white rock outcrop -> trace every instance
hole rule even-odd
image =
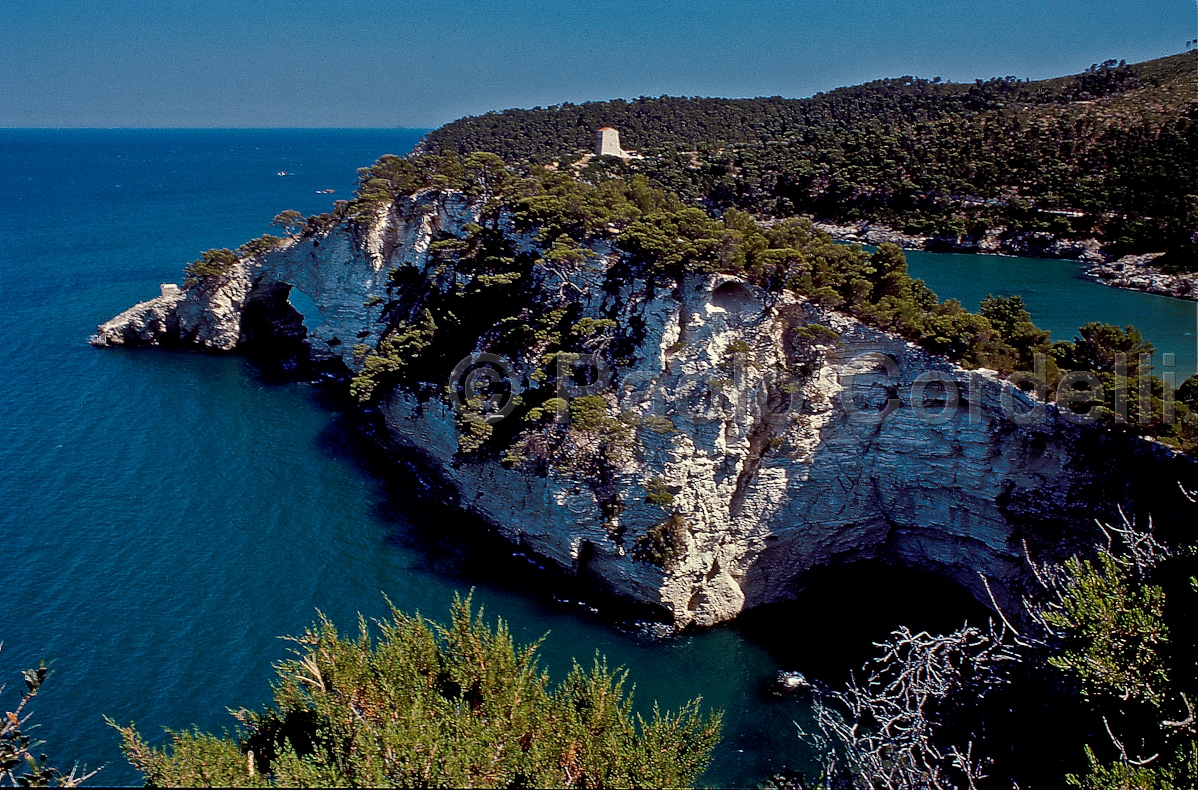
[[[1125,256],[1114,261],[1095,264],[1087,268],[1086,274],[1104,284],[1115,287],[1198,301],[1198,274],[1167,273],[1155,264],[1161,253]]]
[[[606,396],[610,412],[637,423],[635,451],[609,488],[622,508],[608,514],[588,481],[558,470],[539,475],[459,457],[453,407],[441,400],[394,391],[383,404],[392,435],[424,451],[459,492],[461,505],[491,522],[511,540],[622,595],[666,609],[678,624],[715,624],[753,606],[793,597],[805,571],[816,566],[874,557],[944,574],[968,588],[981,600],[1016,601],[1026,572],[1023,541],[1055,542],[1037,526],[1059,519],[1088,475],[1077,456],[1077,427],[987,372],[967,372],[901,339],[788,295],[771,300],[734,276],[706,275],[688,277],[675,292],[635,280],[620,283],[618,293],[584,281],[583,315],[644,324],[631,366],[616,371]],[[91,342],[103,346],[186,342],[228,351],[249,340],[243,320],[257,297],[290,286],[308,295],[325,321],[307,343],[317,357],[338,358],[352,371],[362,364],[353,348],[377,344],[391,270],[430,265],[429,244],[440,234],[460,235],[478,216],[478,206],[458,193],[424,192],[397,202],[366,231],[343,225],[243,260],[211,283],[151,299],[102,324]],[[668,570],[634,560],[628,548],[666,516],[663,507],[647,503],[645,485],[655,477],[673,494],[673,510],[685,520],[685,552]],[[804,336],[795,329],[814,323],[827,328]],[[596,247],[600,262],[613,258],[612,250]],[[1038,414],[1028,425],[1010,414]]]

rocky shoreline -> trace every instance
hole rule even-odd
[[[1113,261],[1091,265],[1085,271],[1085,275],[1106,285],[1131,290],[1136,290],[1183,299],[1198,301],[1198,274],[1169,274],[1153,264],[1161,254],[1153,253],[1144,255],[1128,256]]]
[[[841,224],[814,222],[815,227],[838,240],[873,245],[892,243],[905,249],[944,252],[1066,259],[1090,263],[1104,262],[1108,257],[1102,252],[1100,242],[1094,239],[1073,240],[1060,238],[1051,233],[1035,232],[1009,234],[1002,228],[991,229],[979,238],[968,236],[934,236],[906,234],[888,227],[867,222]]]
[[[1133,439],[1117,447],[1101,429],[1080,427],[987,371],[967,371],[902,339],[788,293],[773,298],[733,275],[689,274],[672,290],[619,274],[620,252],[597,241],[592,264],[574,276],[580,318],[636,328],[634,346],[601,395],[607,412],[628,427],[628,455],[600,479],[584,464],[534,466],[462,455],[460,410],[449,399],[394,389],[377,406],[391,438],[420,452],[454,494],[457,506],[480,517],[521,550],[621,598],[663,610],[677,627],[713,625],[756,606],[793,599],[808,571],[874,559],[951,579],[982,602],[1015,611],[1028,578],[1027,545],[1040,555],[1092,540],[1090,520],[1125,500],[1154,501],[1141,487],[1178,479],[1167,451]],[[385,303],[419,302],[431,277],[464,282],[471,276],[435,258],[433,244],[439,239],[462,239],[480,220],[484,202],[456,191],[430,189],[394,201],[361,227],[346,222],[241,259],[223,273],[181,290],[172,286],[97,328],[94,346],[187,346],[239,352],[273,340],[301,341],[313,358],[357,372],[386,329]],[[631,550],[673,521],[676,558],[658,563],[638,559]],[[514,392],[537,388],[535,357],[508,361]],[[293,288],[307,295],[325,321],[309,334],[288,297]],[[561,276],[546,268],[536,275],[534,298],[549,300],[562,289]],[[536,243],[535,233],[517,231],[506,214],[496,224],[521,250]],[[590,445],[584,434],[566,433],[566,450],[582,458]],[[1012,421],[1010,410],[1040,418]],[[490,351],[481,337],[475,357]]]
[[[1164,253],[1153,253],[1113,258],[1102,251],[1100,242],[1094,239],[1073,240],[1061,239],[1049,233],[1024,233],[1008,235],[1001,229],[992,229],[980,238],[941,237],[906,234],[888,227],[865,222],[849,224],[816,222],[814,226],[837,240],[872,245],[890,243],[909,250],[915,250],[1075,260],[1087,264],[1084,275],[1102,284],[1128,290],[1137,290],[1171,297],[1198,301],[1198,274],[1171,274],[1152,264]]]

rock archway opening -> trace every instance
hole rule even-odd
[[[311,296],[292,285],[288,294],[288,301],[294,311],[300,314],[304,326],[309,335],[325,323],[325,319]]]
[[[876,654],[875,644],[899,626],[936,633],[949,633],[966,622],[982,625],[995,615],[978,602],[971,591],[941,575],[875,560],[864,560],[845,565],[815,568],[803,575],[795,600],[762,605],[741,614],[736,623],[746,637],[772,653],[782,666],[828,682],[840,682]]]

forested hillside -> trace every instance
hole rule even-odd
[[[646,157],[622,164],[616,159],[589,162],[584,176],[596,178],[608,170],[636,170],[694,202],[718,211],[731,206],[774,218],[808,213],[820,219],[881,221],[908,232],[955,237],[978,236],[997,226],[1013,232],[1041,231],[1065,238],[1099,237],[1113,253],[1168,250],[1174,265],[1191,267],[1198,256],[1193,235],[1198,226],[1198,52],[1136,64],[1108,61],[1075,76],[1032,82],[1009,77],[959,84],[908,77],[881,80],[801,99],[644,98],[499,112],[458,120],[427,135],[421,150],[439,153],[493,152],[513,163],[570,165],[592,149],[596,128],[607,124],[619,128],[624,146]]]

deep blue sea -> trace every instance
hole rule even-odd
[[[479,550],[405,493],[404,468],[380,462],[329,393],[234,356],[151,350],[95,350],[85,342],[96,325],[180,278],[181,267],[205,248],[237,245],[268,230],[269,219],[285,207],[315,213],[350,195],[356,169],[385,153],[407,153],[421,135],[418,130],[0,131],[0,360],[5,378],[0,411],[0,539],[7,570],[0,606],[0,678],[12,703],[21,670],[45,656],[54,672],[34,708],[51,762],[106,766],[96,782],[131,785],[139,776],[124,763],[105,715],[159,740],[164,728],[220,730],[235,724],[226,708],[255,707],[268,699],[272,663],[287,655],[279,636],[301,632],[321,610],[344,628],[385,611],[384,594],[401,608],[442,618],[454,593],[471,590],[489,612],[507,619],[519,641],[544,636],[543,660],[555,678],[598,652],[630,671],[639,707],[676,706],[695,695],[726,711],[725,737],[704,780],[711,785],[752,785],[778,772],[810,765],[792,723],[807,716],[801,700],[772,696],[768,683],[779,669],[802,669],[834,677],[869,654],[869,643],[901,619],[928,628],[953,627],[975,609],[931,582],[869,569],[840,571],[813,585],[800,603],[741,623],[657,641],[616,628],[613,616],[570,599],[546,576]],[[1150,325],[1149,338],[1193,368],[1193,304],[1110,290],[1078,279],[1070,264],[1019,261],[1036,318],[1054,329],[1120,312],[1117,320]],[[914,255],[911,269],[943,294],[972,302],[988,291],[1021,292],[1007,259]]]

